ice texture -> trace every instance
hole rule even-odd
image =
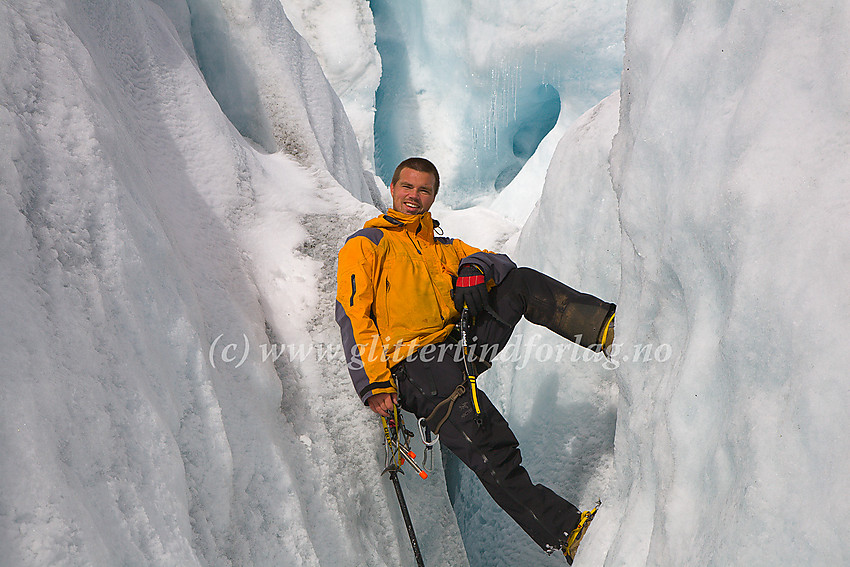
[[[375,130],[377,172],[386,184],[398,161],[412,155],[428,155],[439,167],[445,186],[443,201],[456,206],[468,205],[509,185],[546,134],[560,120],[560,136],[572,121],[618,87],[622,58],[625,1],[518,2],[483,0],[460,2],[441,0],[371,0],[383,73],[377,95]],[[542,175],[531,190],[535,201],[542,183]]]
[[[587,563],[611,565],[776,565],[801,561],[814,565],[841,565],[850,560],[850,546],[837,528],[850,522],[850,477],[845,473],[848,438],[846,351],[838,345],[847,334],[850,303],[844,288],[850,272],[850,242],[847,228],[850,126],[850,45],[848,5],[842,2],[704,2],[672,5],[646,0],[629,3],[620,126],[610,158],[622,229],[622,279],[617,326],[618,339],[627,345],[670,344],[670,361],[634,360],[618,368],[620,403],[617,414],[615,498],[588,545]]]
[[[345,2],[286,0],[11,0],[0,3],[0,459],[0,561],[3,565],[394,566],[415,564],[392,487],[385,477],[378,422],[351,390],[333,317],[335,254],[343,239],[380,211],[382,197],[370,172],[368,117],[374,111],[376,162],[407,151],[431,155],[446,174],[446,200],[433,208],[447,235],[511,254],[514,259],[619,305],[612,360],[594,359],[544,330],[523,323],[502,358],[478,382],[511,420],[532,476],[586,509],[599,497],[604,501],[575,565],[845,565],[850,553],[842,528],[850,523],[846,356],[841,344],[850,326],[847,150],[850,145],[850,16],[846,2],[629,1],[622,80],[618,94],[623,2],[403,2]],[[430,479],[401,478],[428,566],[556,565],[492,504],[470,473],[438,451]],[[491,202],[481,197],[550,124],[555,100],[544,86],[535,112],[523,115],[540,84],[558,90],[558,120],[511,183]],[[371,35],[404,43],[381,54],[382,69],[399,100],[377,90]]]
[[[286,149],[271,154],[240,134],[209,88],[216,72],[202,74],[189,47],[199,44],[185,5],[113,0],[101,2],[17,2],[0,4],[0,122],[5,147],[0,157],[0,329],[0,546],[3,565],[410,565],[413,558],[390,483],[380,478],[383,463],[378,425],[353,394],[342,359],[322,363],[317,350],[340,344],[332,309],[335,252],[343,238],[377,212],[362,184],[360,154],[339,102],[311,53],[271,3],[218,5],[219,27],[234,44],[220,51],[231,54],[250,39],[258,58],[246,58],[238,77],[279,81],[256,89],[275,143]],[[423,551],[440,565],[468,564],[438,466],[430,484],[412,482],[407,495],[411,509],[428,511],[427,521],[418,520]]]
[[[382,61],[375,44],[375,28],[373,14],[368,0],[351,0],[343,2],[336,0],[280,0],[289,20],[314,51],[325,75],[342,102],[359,144],[365,167],[374,172],[374,141],[375,99],[382,73]]]

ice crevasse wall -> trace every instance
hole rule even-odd
[[[375,210],[348,197],[345,188],[367,202],[374,196],[340,104],[275,2],[159,2],[5,2],[0,5],[0,123],[10,151],[0,156],[2,261],[0,545],[12,564],[282,564],[399,565],[411,559],[391,495],[377,485],[379,459],[362,459],[362,441],[375,430],[347,387],[343,368],[251,360],[239,369],[210,366],[207,348],[221,333],[253,343],[337,340],[329,303],[334,245]],[[610,155],[611,194],[616,199],[621,247],[604,259],[622,265],[617,336],[622,345],[669,344],[673,356],[667,361],[622,361],[615,374],[619,389],[613,474],[597,482],[607,502],[581,550],[580,560],[607,565],[777,565],[795,556],[817,565],[845,565],[850,551],[839,527],[850,524],[846,361],[848,233],[848,9],[842,2],[735,2],[667,3],[633,0],[629,7],[619,126]],[[552,175],[518,253],[551,266],[527,244],[537,230],[564,244],[564,257],[577,255],[573,226],[551,231],[544,214],[574,200],[569,180]],[[434,544],[438,564],[463,565],[467,560],[444,497],[421,538]],[[247,90],[209,94],[235,75]],[[223,34],[226,42],[196,45],[208,34]],[[610,198],[602,213],[584,219],[609,219]]]
[[[3,565],[400,565],[409,559],[406,536],[391,492],[380,482],[379,432],[350,390],[344,364],[259,357],[261,344],[339,344],[338,331],[332,317],[333,266],[337,243],[374,214],[376,201],[350,123],[308,46],[292,28],[278,2],[16,1],[0,3],[0,243],[0,532]],[[433,539],[435,559],[450,566],[467,564],[447,498],[437,499],[432,529],[422,534],[424,547]],[[253,348],[242,364],[210,346],[244,342]],[[373,441],[376,454],[363,458],[364,439]]]
[[[845,284],[850,274],[850,233],[847,229],[850,131],[850,13],[845,2],[727,2],[669,3],[636,0],[629,3],[619,129],[609,159],[622,230],[622,277],[616,336],[625,344],[669,344],[673,356],[668,362],[623,363],[617,372],[620,396],[617,424],[613,510],[602,517],[585,550],[606,565],[776,565],[803,560],[810,564],[837,565],[850,562],[850,547],[841,532],[850,520],[848,461],[848,356],[840,341],[848,334],[850,307]]]

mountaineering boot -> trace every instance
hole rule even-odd
[[[596,513],[601,502],[597,502],[596,506],[592,510],[582,512],[578,525],[569,535],[566,543],[563,545],[562,550],[568,564],[572,565],[574,559],[578,548],[581,541]]]

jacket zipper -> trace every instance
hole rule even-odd
[[[439,293],[433,279],[430,269],[427,268],[427,260],[426,263],[426,273],[428,274],[429,280],[436,296]],[[415,241],[411,235],[410,232],[406,231],[407,235],[415,249],[416,249],[420,256],[424,256],[423,252],[420,249],[416,244]],[[438,309],[440,318],[443,325],[445,325],[446,318],[443,312],[442,306],[438,300],[437,305]]]
[[[356,292],[356,285],[355,274],[351,273],[351,289],[350,306],[354,307],[354,299]]]
[[[423,255],[422,252],[416,244],[413,238],[408,231],[405,231],[414,247],[420,255]]]

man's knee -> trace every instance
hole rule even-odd
[[[509,272],[505,279],[501,282],[497,288],[500,291],[511,293],[525,294],[529,288],[529,283],[543,275],[541,272],[527,267],[518,267]]]
[[[502,469],[511,469],[521,462],[520,452],[518,448],[519,442],[504,419],[485,397],[484,393],[479,391],[482,413],[475,416],[473,408],[456,407],[447,425],[451,424],[451,433],[444,441],[447,447],[451,450],[479,476],[483,474],[488,476],[494,473],[501,477],[508,473]]]

